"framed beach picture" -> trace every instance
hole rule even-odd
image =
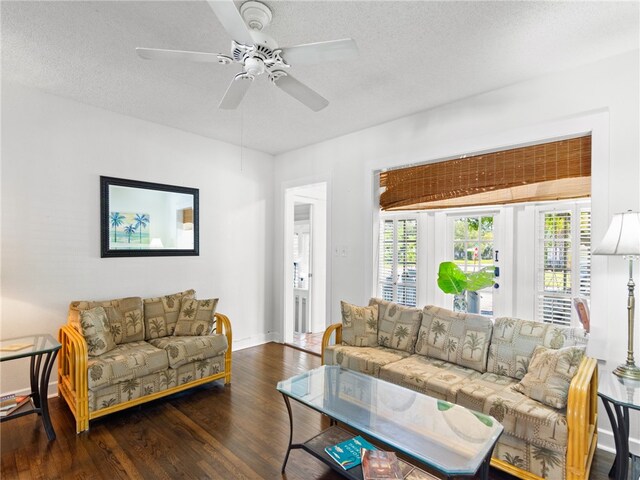
[[[101,206],[101,257],[173,256],[188,255],[199,255],[199,189],[117,178],[100,176]]]

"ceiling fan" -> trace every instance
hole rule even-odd
[[[238,73],[230,84],[219,105],[220,109],[233,109],[237,108],[254,79],[265,73],[273,84],[314,111],[318,111],[326,107],[330,102],[309,87],[297,80],[286,71],[292,65],[312,64],[326,61],[349,60],[356,58],[359,53],[354,39],[345,39],[306,44],[283,48],[279,48],[274,39],[261,31],[270,24],[272,17],[271,10],[263,3],[256,1],[249,1],[241,5],[239,12],[232,0],[206,0],[227,32],[232,38],[231,55],[200,52],[146,48],[136,48],[138,55],[144,59],[177,60],[218,63],[225,65],[236,62],[242,65],[242,72]]]

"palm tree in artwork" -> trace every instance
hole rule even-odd
[[[139,238],[141,244],[142,242],[142,229],[147,227],[146,226],[148,225],[149,221],[149,215],[145,214],[136,213],[134,218],[135,224],[135,229],[140,228],[139,231]]]
[[[136,227],[132,224],[131,224],[124,227],[124,231],[128,236],[128,243],[130,243],[132,234],[134,234],[136,230]]]
[[[111,226],[114,230],[114,243],[117,242],[116,235],[117,227],[121,226],[122,225],[124,220],[125,220],[125,216],[118,212],[112,212],[110,215],[110,220]]]

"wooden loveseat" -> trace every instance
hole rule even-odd
[[[76,420],[76,433],[88,430],[90,420],[209,382],[221,379],[228,385],[231,379],[231,354],[232,334],[230,321],[224,314],[215,313],[216,299],[197,301],[193,289],[175,294],[152,298],[131,297],[99,302],[87,301],[75,301],[70,304],[67,323],[59,329],[58,337],[62,346],[58,358],[58,394],[65,400]],[[97,311],[101,316],[100,321],[89,327],[91,316]]]
[[[494,450],[491,465],[523,479],[587,480],[597,442],[597,395],[598,373],[596,360],[583,355],[587,337],[583,330],[505,317],[493,320],[479,315],[463,314],[432,306],[423,309],[409,308],[373,298],[368,307],[358,307],[342,302],[343,321],[329,326],[325,332],[322,344],[322,364],[336,365],[372,375],[443,400],[449,401],[492,416],[502,423],[504,431]],[[556,380],[565,378],[565,390],[558,394]],[[546,385],[537,374],[545,369],[549,375]],[[533,376],[533,393],[528,387]],[[560,401],[561,407],[548,406]],[[531,397],[541,396],[543,402]]]

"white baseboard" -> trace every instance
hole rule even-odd
[[[275,332],[270,332],[270,333],[254,336],[238,340],[234,340],[232,346],[232,350],[235,351],[244,349],[260,345],[271,342],[280,342],[280,337],[279,333]]]
[[[615,443],[612,431],[604,429],[598,428],[598,448],[611,453],[616,454]],[[629,440],[629,446],[630,452],[635,455],[640,456],[640,440],[632,437]]]

